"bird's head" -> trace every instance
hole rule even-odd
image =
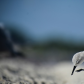
[[[72,60],[74,67],[73,65],[73,69],[71,74],[72,76],[74,72],[76,68],[76,67],[82,63],[83,63],[83,59],[81,58],[83,58],[80,53],[77,53],[73,56]]]

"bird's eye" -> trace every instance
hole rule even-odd
[[[79,64],[81,62],[81,58],[80,60],[78,60],[77,59],[76,64]]]
[[[77,59],[76,64],[79,64],[80,62],[80,60],[78,60]]]
[[[79,61],[76,61],[76,64],[79,64]]]

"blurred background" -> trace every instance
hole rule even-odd
[[[57,63],[61,61],[70,61],[72,60],[72,56],[77,52],[82,51],[84,50],[84,2],[83,0],[79,1],[81,0],[72,1],[74,0],[0,0],[0,23],[3,23],[6,29],[10,32],[13,42],[19,49],[29,61],[36,63],[44,62],[47,63]],[[3,46],[5,47],[5,46],[2,41]],[[2,47],[1,49],[0,48],[2,54]]]

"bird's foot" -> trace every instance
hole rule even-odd
[[[84,69],[78,69],[80,70],[76,70],[76,72],[84,71]]]

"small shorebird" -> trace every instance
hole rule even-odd
[[[76,68],[76,67],[84,62],[84,51],[82,51],[77,53],[73,56],[72,61],[74,66],[71,74],[72,76],[74,72]],[[84,71],[84,69],[78,69],[80,70],[76,70],[76,72]]]

